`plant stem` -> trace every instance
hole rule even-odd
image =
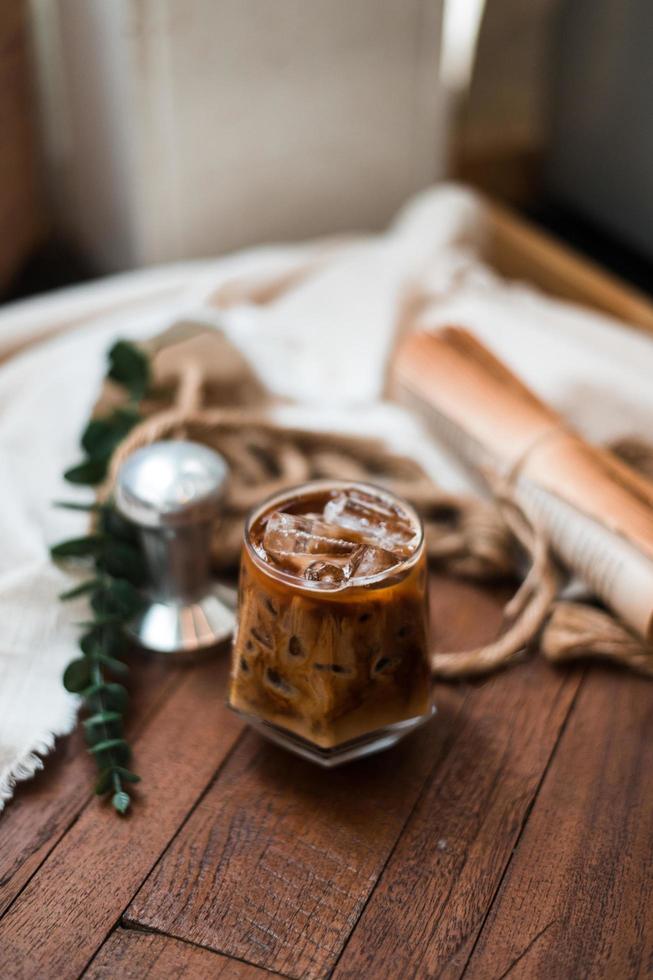
[[[95,660],[92,666],[92,675],[94,684],[102,684],[104,681],[104,675],[99,662]],[[114,788],[114,793],[119,793],[123,792],[122,782],[119,775],[114,769],[112,773],[112,781]],[[104,713],[109,707],[104,700],[100,689],[98,698],[100,707],[100,711]],[[103,738],[107,740],[112,736],[106,722],[102,722]],[[106,639],[106,628],[102,635],[101,644],[103,654],[107,654]],[[102,584],[107,585],[107,576],[102,574]],[[115,764],[115,757],[110,752],[111,759]]]

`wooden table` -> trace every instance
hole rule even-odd
[[[227,978],[262,979],[270,973],[289,977],[382,978],[625,978],[652,975],[653,965],[653,684],[624,672],[596,667],[554,670],[535,657],[483,683],[437,686],[438,715],[432,723],[392,750],[329,773],[264,742],[225,708],[226,658],[184,669],[144,663],[133,671],[135,768],[144,776],[132,814],[123,820],[89,793],[94,768],[77,734],[61,742],[41,775],[20,787],[0,824],[0,977],[9,978]],[[498,628],[503,593],[435,576],[432,582],[433,637],[438,647],[460,647],[488,639]]]
[[[625,672],[599,667],[553,670],[536,657],[483,683],[437,686],[439,713],[431,724],[388,753],[327,773],[264,742],[225,708],[226,658],[185,670],[143,663],[134,668],[131,737],[143,782],[132,815],[122,820],[88,792],[95,772],[78,733],[60,742],[42,774],[20,787],[0,823],[0,980],[163,978],[264,978],[271,973],[290,977],[383,978],[439,977],[622,980],[653,975],[653,684]],[[653,332],[653,307],[647,299],[496,205],[491,205],[485,259],[503,274],[532,281],[548,292],[593,306]],[[461,648],[485,641],[497,632],[504,593],[437,577],[432,580],[433,639],[438,648]]]

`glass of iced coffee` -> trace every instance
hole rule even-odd
[[[238,623],[234,642],[229,705],[268,737],[303,756],[328,767],[389,746],[433,714],[427,652],[428,616],[423,528],[414,508],[393,494],[369,484],[317,480],[278,494],[257,508],[246,523],[240,578]]]

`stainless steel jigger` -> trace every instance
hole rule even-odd
[[[234,632],[235,612],[223,601],[230,591],[211,582],[210,567],[210,549],[213,526],[220,513],[228,475],[228,466],[221,456],[205,446],[187,441],[163,441],[154,443],[133,453],[121,467],[116,485],[116,505],[122,515],[137,526],[150,577],[146,608],[130,624],[129,631],[142,647],[162,653],[196,652],[223,642]]]

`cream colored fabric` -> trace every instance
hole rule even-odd
[[[83,617],[84,604],[61,606],[56,595],[71,583],[69,574],[51,564],[47,546],[61,538],[84,532],[84,517],[51,507],[55,498],[84,499],[89,493],[66,486],[61,471],[79,458],[77,441],[104,374],[104,352],[116,337],[143,338],[159,332],[179,318],[192,316],[219,325],[249,358],[271,390],[297,400],[276,410],[289,423],[384,435],[392,447],[414,454],[443,485],[458,490],[465,480],[414,419],[399,408],[381,400],[387,356],[393,342],[400,302],[412,282],[426,283],[433,296],[437,321],[461,323],[472,329],[532,386],[595,440],[632,432],[647,436],[653,410],[653,343],[641,334],[624,329],[607,318],[545,298],[525,286],[503,283],[479,262],[476,251],[483,234],[483,206],[471,195],[454,187],[440,187],[414,200],[385,235],[338,244],[259,249],[213,262],[195,263],[126,276],[3,309],[0,319],[0,431],[0,510],[3,531],[0,558],[0,804],[12,795],[15,780],[32,775],[57,737],[74,727],[77,700],[63,691],[60,673],[77,648],[74,622]],[[266,306],[238,302],[218,310],[207,301],[221,287],[228,293],[235,279],[286,275],[309,261],[312,271]]]

